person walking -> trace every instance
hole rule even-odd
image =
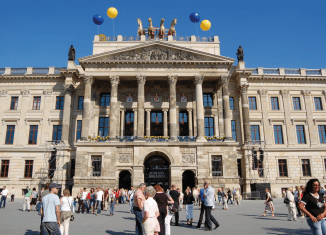
[[[31,189],[30,191],[29,187],[28,185],[24,191],[24,197],[23,206],[23,210],[24,212],[27,206],[27,211],[30,211],[30,203]]]
[[[194,199],[194,206],[198,205],[198,194],[199,194],[195,186],[194,188],[193,186],[192,191]]]
[[[141,183],[138,188],[135,192],[134,197],[134,205],[133,210],[135,215],[136,221],[136,235],[143,235],[142,226],[143,217],[142,214],[143,206],[146,199],[144,195],[144,192],[146,188],[146,184],[145,183]]]
[[[128,192],[129,201],[130,209],[130,213],[133,213],[133,206],[134,200],[134,196],[135,190],[134,192],[133,187],[131,187],[131,188]]]
[[[233,201],[235,201],[236,188],[235,190],[234,186],[232,191]]]
[[[205,202],[204,201],[205,206],[206,220],[207,225],[207,229],[204,230],[207,231],[212,231],[212,221],[215,225],[214,229],[216,229],[219,227],[219,223],[217,221],[211,213],[213,207],[215,203],[214,197],[215,195],[215,190],[211,187],[209,182],[205,182],[204,187],[204,197],[203,195]]]
[[[12,189],[10,193],[11,193],[11,202],[14,202],[15,194],[15,189],[13,186]]]
[[[240,205],[240,195],[239,188],[237,188],[235,193],[234,196],[234,201],[235,205]]]
[[[184,209],[186,209],[186,213],[187,225],[192,226],[193,216],[193,210],[194,206],[193,205],[194,199],[193,195],[189,186],[188,185],[184,194]]]
[[[273,204],[270,192],[268,188],[265,189],[266,195],[266,201],[264,202],[265,206],[265,212],[261,215],[265,217],[268,210],[270,210],[272,214],[271,218],[272,217],[274,217],[274,209],[275,211]]]
[[[179,199],[180,211],[182,211],[182,206],[184,198],[184,194],[179,188],[177,189],[180,194]]]
[[[3,209],[1,208],[5,209],[7,196],[9,193],[8,188],[7,190],[6,186],[4,186],[2,191],[1,194],[2,195],[1,198],[0,205],[0,209]],[[2,206],[3,204],[3,208]]]
[[[202,223],[203,218],[205,211],[205,205],[204,192],[205,188],[202,188],[201,190],[200,188],[199,194],[199,198],[201,202],[201,209],[199,218],[196,228],[200,228]],[[205,218],[205,227],[207,227],[207,222]],[[203,186],[205,187],[205,185]]]
[[[298,212],[298,216],[302,216],[301,215],[300,211],[298,207],[299,201],[299,192],[298,188],[300,187],[296,186],[295,188],[294,195],[295,204]]]
[[[227,202],[228,205],[230,199],[231,203],[232,204],[233,204],[231,192],[230,188],[228,188],[227,195],[228,197]]]
[[[94,214],[95,202],[96,195],[95,190],[94,188],[91,188],[90,193],[90,199],[91,197],[89,205],[92,212],[92,214]]]
[[[104,193],[99,186],[97,189],[96,197],[97,205],[97,211],[96,215],[102,214],[101,213],[101,203],[103,202],[104,198]]]
[[[36,211],[36,207],[38,195],[38,191],[37,193],[35,186],[32,190],[33,190],[31,193],[31,203],[30,201],[31,211],[33,207],[34,204],[34,211]]]
[[[146,200],[143,205],[142,214],[142,230],[144,235],[152,235],[158,230],[157,225],[159,224],[157,218],[159,215],[159,209],[157,203],[153,198],[156,192],[153,186],[147,186],[145,190],[145,196]]]
[[[69,235],[69,224],[72,213],[72,207],[73,199],[70,195],[70,191],[67,189],[66,188],[63,192],[63,196],[60,201],[61,208],[60,211],[60,230],[62,235]]]
[[[86,213],[85,209],[87,210],[88,207],[87,198],[88,193],[86,188],[84,187],[82,194],[82,200],[84,207],[83,205],[82,213],[86,214],[84,213]],[[89,210],[88,211],[89,213]]]
[[[220,206],[222,203],[222,193],[220,189],[218,189],[218,194],[217,192],[219,204]]]
[[[180,193],[178,192],[175,184],[173,184],[170,191],[169,190],[169,195],[170,195],[174,202],[174,205],[177,211],[176,211],[174,215],[175,215],[175,226],[179,226],[179,201]],[[170,221],[169,222],[170,224]]]
[[[228,206],[227,199],[228,195],[226,191],[222,188],[222,196],[223,206],[223,210],[228,210]]]
[[[116,203],[117,204],[114,198],[111,198],[110,205],[110,215],[114,216],[112,215],[114,215],[114,211],[116,207]]]
[[[61,235],[60,228],[59,230],[60,224],[60,201],[58,196],[56,195],[61,187],[61,186],[55,183],[51,183],[49,186],[50,193],[45,196],[42,200],[41,214],[43,218],[42,225],[42,227],[43,235]]]
[[[41,200],[40,200],[42,204],[42,199],[51,192],[49,190],[50,183],[48,182],[46,183],[45,183],[43,191],[41,193]],[[42,227],[43,217],[41,213],[41,218],[40,231],[40,235],[43,235],[43,229]]]
[[[326,222],[324,219],[326,215],[325,199],[324,198],[320,191],[320,183],[318,179],[311,179],[307,182],[303,196],[299,205],[299,209],[305,214],[307,218],[307,222],[311,230],[314,235],[326,235]]]
[[[166,193],[166,197],[167,196],[169,201],[167,210],[167,214],[165,218],[164,225],[165,223],[165,235],[170,235],[171,233],[170,227],[171,221],[173,214],[174,213],[170,210],[169,206],[170,208],[173,204],[174,206],[174,201],[170,195],[169,193],[170,192]]]
[[[77,213],[79,214],[84,213],[84,203],[82,197],[83,191],[81,188],[80,191],[77,195],[78,203],[78,209]],[[79,210],[82,209],[82,211]]]
[[[289,187],[287,190],[286,194],[286,198],[290,201],[289,204],[286,204],[286,207],[288,207],[288,218],[287,216],[288,221],[296,221],[297,219],[297,214],[296,209],[295,198],[293,194],[293,187]]]

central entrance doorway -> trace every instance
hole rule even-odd
[[[168,189],[170,187],[169,183],[170,179],[169,170],[169,162],[164,158],[158,155],[156,155],[149,158],[145,161],[144,168],[145,166],[144,172],[144,176],[146,185],[150,186],[154,186],[158,183],[162,183],[163,185],[164,190]]]

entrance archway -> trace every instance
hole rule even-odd
[[[193,171],[187,170],[183,172],[182,177],[182,183],[183,193],[186,189],[188,185],[191,189],[194,187],[195,187],[195,175]]]
[[[123,188],[126,189],[130,189],[131,187],[131,173],[129,171],[125,170],[123,171],[121,171],[119,175],[119,189]]]
[[[164,190],[168,189],[170,186],[170,178],[169,167],[170,165],[168,161],[163,157],[158,155],[155,155],[150,157],[145,161],[144,166],[144,177],[146,185],[149,185],[154,186],[158,183],[162,183],[163,185]]]

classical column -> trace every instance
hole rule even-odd
[[[193,128],[192,113],[192,109],[187,109],[188,113],[188,124],[189,134],[188,134],[191,138],[193,135],[193,130],[192,126]]]
[[[91,100],[91,90],[94,80],[92,76],[85,76],[84,79],[85,88],[84,93],[83,115],[82,126],[82,139],[87,139],[90,134],[89,132],[90,122],[90,118]]]
[[[244,141],[244,143],[250,142],[251,140],[251,131],[249,113],[249,105],[247,92],[248,88],[248,85],[242,85],[237,89],[240,91],[241,95],[242,110],[243,120]]]
[[[151,122],[150,121],[150,113],[151,109],[146,109],[146,114],[147,112],[146,119],[146,136],[151,136],[150,131],[151,130],[150,127]]]
[[[284,89],[280,91],[280,95],[281,94],[283,99],[283,103],[285,119],[286,134],[287,139],[288,147],[293,147],[296,145],[296,141],[295,128],[291,120],[291,111],[292,103],[291,98],[289,92],[289,90],[285,89]]]
[[[218,115],[214,115],[214,132],[216,136],[219,136],[218,119]]]
[[[145,97],[144,91],[146,79],[146,78],[147,77],[139,75],[141,76],[136,76],[138,85],[138,94],[137,111],[138,119],[137,135],[137,139],[142,140],[144,140],[144,95]]]
[[[125,109],[121,109],[121,118],[120,127],[121,125],[120,130],[120,136],[123,136],[121,137],[125,136],[124,132],[125,128],[125,111],[126,111]]]
[[[109,140],[116,140],[117,130],[117,121],[118,113],[120,109],[118,109],[117,104],[118,92],[119,76],[110,76],[111,89],[110,100],[110,114],[109,123],[110,121],[109,130]]]
[[[168,130],[167,125],[168,127],[167,122],[167,112],[168,110],[166,109],[161,110],[163,111],[163,116],[164,114],[163,119],[163,133],[164,137],[167,137],[168,135]]]
[[[70,128],[71,112],[71,100],[72,92],[74,91],[74,87],[73,84],[65,84],[64,86],[65,90],[64,105],[63,115],[62,128],[62,141],[67,142],[65,143],[69,142],[69,132]]]
[[[261,140],[265,140],[266,144],[271,145],[269,144],[273,144],[274,140],[273,139],[273,135],[271,125],[272,124],[269,120],[269,116],[268,112],[269,112],[268,108],[270,107],[269,105],[270,100],[268,98],[268,90],[264,89],[260,89],[262,90],[258,90],[258,92],[260,95],[261,101],[261,105],[263,125],[264,138],[261,137]]]
[[[222,89],[223,103],[223,109],[224,129],[225,139],[226,141],[230,141],[234,140],[232,138],[231,119],[231,116],[229,100],[229,93],[228,88],[230,77],[231,76],[221,76]]]
[[[307,122],[309,130],[308,133],[309,133],[310,141],[310,145],[312,146],[316,146],[318,143],[318,132],[313,120],[313,113],[314,109],[310,90],[303,90],[302,93],[304,97],[305,104],[307,116]],[[308,138],[306,138],[306,142],[308,143]]]
[[[177,136],[180,136],[180,119],[179,108],[176,108],[176,122]]]
[[[133,128],[134,128],[133,132],[133,136],[136,137],[137,135],[137,109],[133,109],[134,113],[134,121]]]
[[[169,110],[169,114],[170,132],[170,140],[174,141],[177,140],[177,125],[176,106],[176,90],[177,76],[173,75],[174,76],[169,75],[171,76],[168,76],[168,82],[170,86],[170,91]]]
[[[204,115],[204,111],[203,98],[202,84],[204,80],[204,76],[200,75],[196,75],[195,77],[196,93],[196,108],[197,108],[196,112],[197,126],[197,136],[198,134],[197,141],[200,142],[206,142],[205,135]]]

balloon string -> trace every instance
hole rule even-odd
[[[210,30],[209,28],[209,31],[211,35],[212,37],[213,35]]]
[[[114,38],[115,36],[114,23],[114,19],[112,19],[113,23],[113,26]]]
[[[197,22],[194,24],[196,25],[197,35],[199,37],[198,29],[197,26]]]
[[[98,36],[99,34],[99,24],[98,26]]]

